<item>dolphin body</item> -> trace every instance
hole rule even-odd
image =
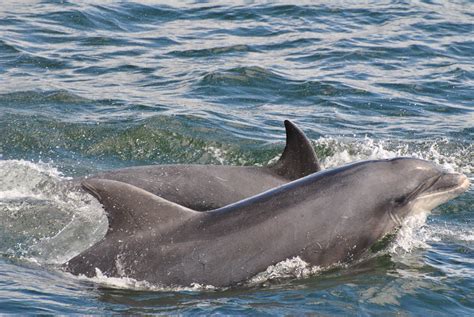
[[[222,207],[229,204],[257,194],[291,181],[321,170],[319,163],[311,143],[300,129],[287,119],[284,123],[286,131],[286,146],[279,160],[274,164],[266,167],[248,166],[198,165],[158,165],[134,167],[103,172],[87,177],[113,180],[123,182],[137,187],[183,206],[199,211],[206,211]]]
[[[448,173],[431,162],[410,158],[397,158],[385,160],[364,161],[312,174],[257,195],[209,212],[198,212],[177,204],[132,185],[112,180],[90,179],[84,181],[82,186],[103,204],[109,220],[108,232],[102,240],[64,265],[65,269],[74,274],[83,274],[89,277],[95,276],[98,269],[108,277],[128,277],[161,285],[178,285],[185,286],[195,283],[222,287],[238,284],[265,270],[268,266],[296,256],[311,264],[323,267],[359,258],[376,242],[400,226],[404,218],[421,210],[429,210],[459,195],[469,187],[467,176],[455,173]]]

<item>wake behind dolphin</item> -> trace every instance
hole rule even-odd
[[[459,195],[469,187],[469,181],[463,174],[448,173],[431,162],[409,158],[391,159],[360,162],[312,174],[254,196],[209,212],[201,213],[170,201],[130,184],[106,179],[87,179],[82,185],[103,204],[109,220],[108,232],[102,240],[64,265],[67,271],[92,277],[99,269],[105,276],[128,277],[161,285],[177,285],[186,286],[195,283],[218,286],[230,286],[246,280],[273,264],[297,256],[310,264],[324,267],[339,262],[349,262],[362,256],[369,248],[386,235],[393,232],[405,218],[422,209],[429,210]]]

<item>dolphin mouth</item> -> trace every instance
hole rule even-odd
[[[436,181],[420,195],[419,195],[417,199],[422,199],[439,196],[446,195],[455,197],[463,193],[469,188],[470,184],[468,177],[463,174],[457,173],[445,173],[438,177]]]
[[[430,210],[458,196],[467,191],[470,185],[470,181],[465,175],[458,173],[443,173],[432,182],[414,201],[419,208],[426,210]]]

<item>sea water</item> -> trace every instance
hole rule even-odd
[[[0,313],[93,314],[179,314],[183,313],[272,315],[313,313],[324,315],[474,315],[474,190],[405,224],[390,245],[360,262],[328,268],[314,267],[295,257],[271,266],[238,288],[218,289],[210,285],[168,287],[126,278],[109,278],[98,271],[95,278],[76,277],[59,271],[58,266],[100,240],[107,229],[107,220],[99,203],[91,196],[67,186],[68,179],[109,169],[148,164],[188,163],[262,166],[277,159],[284,146],[283,120],[291,119],[308,134],[325,169],[359,160],[407,156],[428,159],[474,179],[474,4],[469,1],[384,1],[238,2],[179,2],[139,1],[135,2],[73,1],[2,1],[0,11]]]

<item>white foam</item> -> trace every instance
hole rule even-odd
[[[449,223],[451,224],[446,223],[443,225],[436,225],[432,224],[430,227],[425,230],[425,241],[431,241],[438,242],[447,240],[451,241],[466,242],[474,241],[474,232],[472,228],[468,227],[464,227],[458,224]]]
[[[251,278],[248,282],[249,285],[256,285],[263,284],[268,281],[284,279],[297,279],[306,278],[313,275],[319,274],[323,270],[318,266],[314,266],[304,261],[299,257],[297,256],[290,259],[287,259],[276,264],[270,266],[264,271]]]
[[[224,165],[226,161],[226,157],[228,156],[228,151],[227,151],[224,149],[209,145],[204,148],[207,153],[208,153],[216,160],[222,165]]]
[[[93,282],[104,287],[119,289],[130,289],[148,291],[164,291],[168,292],[173,291],[211,291],[219,289],[211,285],[203,285],[196,283],[194,283],[189,286],[168,286],[158,285],[145,281],[140,281],[132,278],[126,277],[109,277],[103,274],[100,269],[96,268],[95,270],[96,276],[90,278],[83,275],[75,276],[68,273],[64,273],[73,278],[76,278],[81,280]]]
[[[474,144],[463,148],[456,144],[451,144],[449,140],[438,140],[430,142],[412,142],[408,143],[390,142],[383,140],[376,140],[366,137],[362,140],[338,139],[328,137],[311,141],[318,147],[327,148],[332,154],[321,160],[321,163],[324,168],[330,168],[339,166],[356,161],[364,160],[392,158],[401,156],[418,158],[432,161],[440,165],[450,171],[457,171],[466,174],[474,174],[474,161],[472,161],[472,153],[474,150]]]
[[[76,255],[99,239],[106,232],[100,228],[106,228],[106,218],[100,204],[88,194],[70,186],[65,182],[68,178],[63,177],[61,173],[50,164],[32,162],[16,160],[0,161],[0,221],[7,224],[6,229],[1,233],[0,251],[16,256],[31,258],[41,263],[61,263]]]
[[[426,220],[428,216],[429,212],[425,211],[426,212],[417,212],[403,220],[402,225],[397,234],[396,238],[389,248],[389,252],[393,254],[401,254],[410,252],[414,249],[419,248],[426,248],[429,246],[426,242],[427,233]]]
[[[468,241],[474,241],[474,233],[470,232],[472,233],[463,234],[459,235],[459,237],[461,240]]]

